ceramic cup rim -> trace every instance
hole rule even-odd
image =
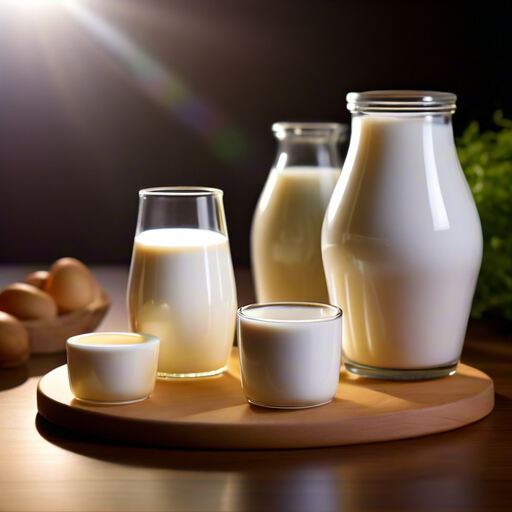
[[[66,345],[75,348],[86,350],[111,350],[115,349],[122,350],[141,350],[145,347],[154,345],[160,343],[160,339],[153,335],[141,333],[117,331],[100,331],[96,332],[85,333],[73,336],[67,339]],[[143,337],[145,339],[139,343],[115,344],[101,344],[89,343],[85,344],[77,341],[86,337],[93,337],[97,335],[122,335]]]

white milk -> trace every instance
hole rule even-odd
[[[340,169],[328,167],[298,167],[272,168],[257,206],[253,222],[251,243],[253,271],[258,302],[279,301],[300,301],[329,302],[321,255],[321,231],[325,210],[340,174]]]
[[[161,339],[158,369],[159,374],[190,374],[216,372],[226,366],[234,337],[236,310],[236,291],[228,240],[223,234],[209,230],[182,228],[149,229],[136,236],[129,289],[129,308],[132,329],[137,332],[153,334]]]
[[[354,116],[352,139],[341,177],[328,208],[323,228],[322,249],[331,301],[344,310],[344,356],[357,363],[380,368],[399,369],[414,369],[442,366],[459,360],[482,253],[482,238],[479,218],[468,186],[463,175],[454,146],[451,124],[415,117],[378,115],[366,116]]]
[[[243,308],[239,316],[239,329],[238,334],[242,384],[244,392],[251,403],[270,407],[289,408],[305,407],[327,403],[334,397],[338,386],[341,358],[342,320],[337,307],[317,305],[302,306],[270,305]]]

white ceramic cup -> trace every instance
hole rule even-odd
[[[123,332],[100,332],[79,335],[69,338],[66,343],[69,382],[72,393],[78,399],[86,402],[107,404],[119,404],[130,403],[142,400],[148,397],[154,388],[156,377],[160,340],[155,336],[143,334]]]
[[[338,387],[341,362],[342,328],[342,311],[337,307],[325,304],[298,302],[276,302],[249,305],[238,309],[238,337],[242,387],[249,402],[255,405],[274,408],[304,408],[326,404],[334,398]]]

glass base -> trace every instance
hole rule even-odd
[[[329,403],[333,401],[332,397],[330,400],[320,403],[308,405],[294,406],[278,406],[270,405],[254,401],[254,400],[247,398],[248,402],[253,405],[260,407],[275,409],[302,409],[318,407]]]
[[[384,380],[399,381],[413,381],[434,379],[449,376],[455,374],[458,363],[457,361],[438,367],[419,369],[393,369],[373,367],[356,363],[344,357],[344,365],[347,371],[353,374],[360,376]]]
[[[227,365],[218,369],[210,371],[205,372],[185,373],[175,373],[157,372],[157,378],[162,379],[182,379],[201,378],[214,376],[222,373],[227,370]]]

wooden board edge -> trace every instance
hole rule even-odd
[[[289,424],[275,427],[271,439],[262,429],[252,425],[239,426],[210,424],[205,435],[205,426],[192,423],[168,423],[156,421],[138,421],[131,418],[114,417],[83,409],[73,409],[45,395],[40,387],[43,376],[37,385],[37,408],[39,413],[50,422],[90,438],[96,438],[116,443],[169,448],[185,448],[215,450],[262,450],[316,448],[390,441],[426,436],[457,429],[478,421],[488,415],[494,408],[494,385],[489,377],[489,385],[478,394],[458,402],[428,408],[400,412],[402,419],[402,428],[396,429],[395,412],[366,418],[365,428],[361,430],[361,418],[345,419],[341,422],[315,424],[309,427],[305,436],[303,427],[290,428]],[[148,426],[152,429],[151,441],[146,440]],[[233,435],[235,428],[238,434],[243,430],[243,435]]]

